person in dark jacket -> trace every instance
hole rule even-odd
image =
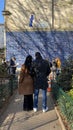
[[[48,110],[47,103],[47,86],[48,88],[47,76],[48,76],[50,72],[50,68],[48,62],[42,58],[41,54],[38,52],[36,52],[35,55],[36,58],[33,62],[33,66],[32,64],[35,73],[34,78],[34,100],[33,109],[35,113],[38,109],[38,100],[39,90],[42,89],[42,97],[43,99],[42,104],[42,108],[43,112],[46,112]]]
[[[10,66],[12,74],[16,75],[14,74],[16,74],[16,69],[17,65],[16,62],[16,58],[14,57],[13,56],[10,60]]]

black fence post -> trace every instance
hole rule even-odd
[[[10,78],[10,86],[9,84],[10,88],[10,95],[13,95],[13,75],[11,75]]]

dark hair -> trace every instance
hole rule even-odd
[[[30,68],[32,60],[32,56],[30,55],[29,54],[26,58],[25,63],[24,63],[26,68],[29,70],[30,70]]]
[[[38,59],[42,58],[42,57],[40,53],[41,52],[36,52],[35,55],[36,59]]]

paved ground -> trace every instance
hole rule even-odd
[[[42,97],[41,93],[40,91],[39,100],[39,105],[38,112],[34,113],[33,111],[27,112],[23,111],[22,108],[23,100],[23,96],[20,96],[17,91],[16,93],[11,100],[3,114],[1,115],[0,120],[0,130],[63,130],[62,126],[61,125],[60,121],[55,109],[51,94],[49,92],[48,95],[48,103],[49,111],[45,113],[43,113],[41,109]]]

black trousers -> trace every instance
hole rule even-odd
[[[16,74],[16,67],[12,67],[12,74]]]
[[[28,111],[33,110],[33,94],[29,95],[24,95],[23,108],[24,111]]]

